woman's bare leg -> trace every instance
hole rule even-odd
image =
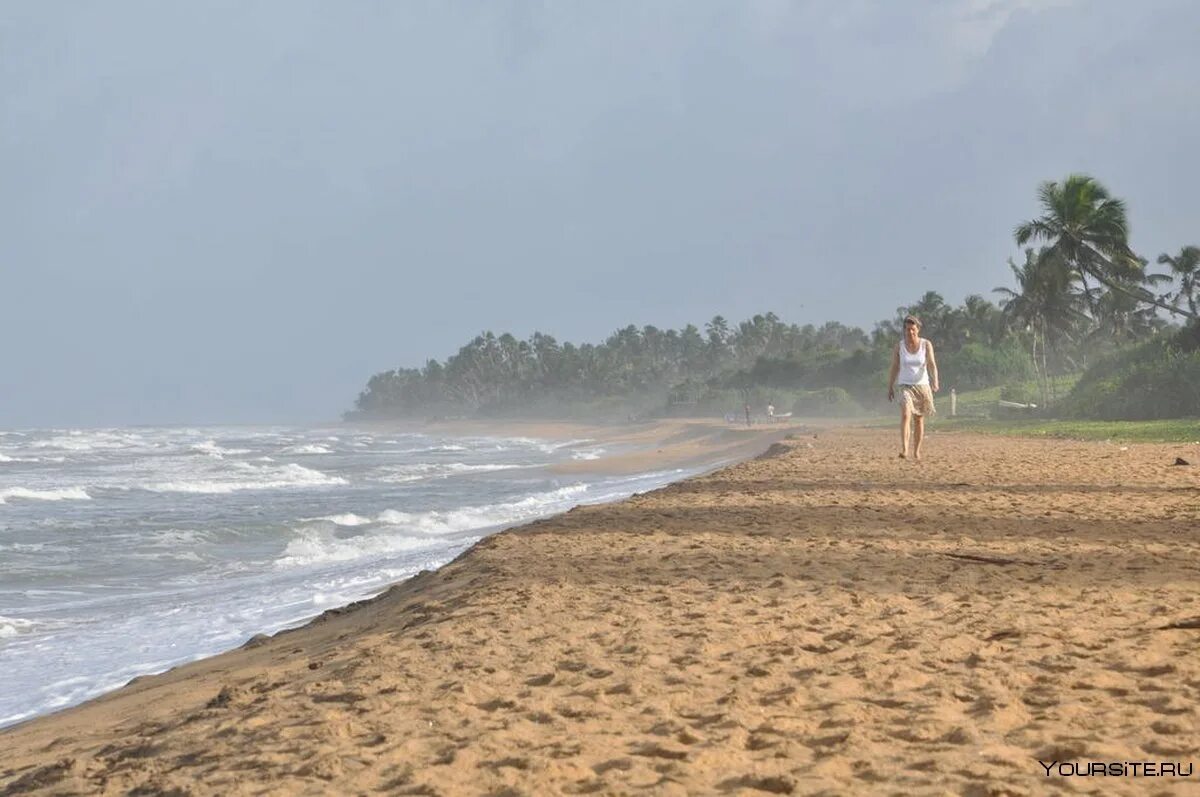
[[[921,452],[924,433],[924,424],[925,418],[921,415],[916,415],[913,420],[914,422],[914,456],[916,460],[921,460]]]
[[[901,449],[900,458],[907,458],[909,451],[909,430],[911,414],[907,401],[902,405],[901,412]]]

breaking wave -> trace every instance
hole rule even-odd
[[[330,475],[293,463],[278,467],[255,466],[249,463],[238,462],[236,472],[228,477],[198,480],[169,481],[145,485],[141,488],[153,492],[172,492],[206,494],[223,494],[246,490],[260,490],[303,487],[343,485],[348,483],[345,478]]]
[[[394,483],[403,483],[417,481],[424,479],[443,478],[461,474],[491,472],[523,468],[530,466],[514,463],[472,464],[455,462],[451,463],[422,463],[400,466],[389,466],[378,469],[374,475],[378,481]]]
[[[91,497],[84,488],[78,487],[44,490],[33,489],[21,487],[0,489],[0,504],[7,503],[7,500],[12,498],[21,499],[50,501],[73,500],[90,500]]]
[[[27,633],[33,630],[39,623],[25,619],[12,617],[8,617],[0,615],[0,639],[14,637],[20,634]]]
[[[77,452],[126,449],[145,445],[145,440],[140,434],[100,431],[86,432],[73,429],[67,433],[30,443],[28,447],[42,449],[54,449]]]
[[[197,452],[206,454],[220,460],[226,455],[234,455],[251,453],[251,449],[229,448],[225,448],[217,444],[215,440],[210,439],[200,443],[191,445],[190,449]]]
[[[438,538],[448,535],[512,524],[552,513],[578,501],[590,488],[585,484],[576,484],[511,502],[441,511],[411,513],[395,510],[384,510],[372,520],[353,514],[331,516],[325,519],[341,525],[358,526],[373,524],[376,528],[353,537],[339,537],[333,530],[310,527],[299,528],[297,538],[290,541],[275,566],[282,568],[340,562],[405,552],[434,546],[443,547]]]
[[[285,449],[283,453],[296,454],[327,454],[332,453],[328,447],[322,444],[308,444],[304,445],[293,446]]]

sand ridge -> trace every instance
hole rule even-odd
[[[897,794],[1182,793],[1200,780],[1047,777],[1036,760],[1200,762],[1200,597],[1200,468],[1170,466],[1177,455],[1197,462],[1197,446],[1085,443],[934,434],[922,463],[896,461],[891,430],[846,430],[801,434],[774,453],[616,504],[585,508],[488,538],[448,566],[394,588],[371,602],[240,650],[151,678],[98,701],[0,733],[0,794],[501,794],[892,793]]]

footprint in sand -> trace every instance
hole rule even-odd
[[[717,784],[717,788],[723,791],[732,792],[747,789],[775,794],[792,794],[796,788],[796,782],[788,776],[763,776],[743,775],[738,777],[730,778]]]

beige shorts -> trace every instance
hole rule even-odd
[[[901,406],[908,408],[913,415],[921,417],[928,417],[936,414],[932,390],[929,385],[900,385]]]

